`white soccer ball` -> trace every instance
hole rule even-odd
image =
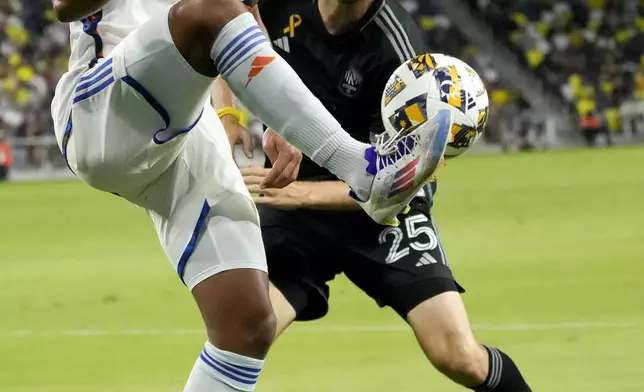
[[[445,157],[450,158],[458,156],[468,150],[479,138],[484,130],[489,112],[489,102],[487,90],[478,74],[469,66],[457,58],[440,54],[423,54],[401,65],[389,79],[381,101],[381,111],[386,133],[393,135],[410,132],[430,120],[437,106],[434,102],[442,102],[452,109],[453,122],[450,139],[446,148]]]

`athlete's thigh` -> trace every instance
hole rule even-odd
[[[134,202],[148,210],[152,217],[162,246],[181,280],[191,289],[209,277],[222,272],[235,269],[253,269],[266,272],[267,268],[257,210],[252,199],[234,162],[222,126],[212,108],[208,107],[196,128],[186,139],[186,143],[177,160]]]
[[[391,306],[401,317],[406,318],[408,313],[418,305],[428,299],[449,291],[459,292],[463,290],[455,280],[449,267],[437,230],[430,213],[429,205],[426,201],[417,199],[411,202],[412,209],[408,215],[400,217],[401,223],[399,227],[388,227],[366,224],[360,234],[348,239],[347,251],[343,260],[343,269],[348,278],[374,299],[381,306]]]
[[[62,144],[71,167],[79,177],[93,186],[106,191],[124,194],[136,193],[136,189],[147,185],[170,166],[182,148],[184,135],[194,128],[200,117],[208,96],[211,80],[193,71],[174,46],[168,30],[167,13],[151,20],[133,32],[115,48],[106,59],[102,60],[79,78],[73,95],[69,129]]]
[[[423,350],[430,359],[448,353],[456,348],[461,349],[477,345],[474,335],[471,329],[467,313],[460,292],[446,292],[421,302],[408,313],[407,320]]]

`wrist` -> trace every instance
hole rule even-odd
[[[246,112],[242,110],[239,110],[233,107],[229,106],[221,109],[217,111],[218,116],[221,120],[225,117],[231,117],[235,119],[239,125],[246,127],[248,124],[248,117]]]
[[[223,125],[225,126],[231,124],[235,125],[239,125],[239,120],[234,116],[230,114],[225,114],[219,117]]]

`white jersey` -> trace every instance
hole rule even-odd
[[[144,24],[153,17],[162,15],[169,6],[177,2],[177,0],[111,0],[102,8],[102,17],[98,27],[103,47],[102,53],[104,57],[109,56],[115,46],[136,29]],[[60,79],[52,105],[52,113],[55,121],[65,122],[71,107],[71,98],[76,87],[78,80],[87,69],[88,65],[96,56],[96,48],[94,38],[83,31],[83,23],[79,21],[70,24],[70,34],[71,52],[68,72]]]
[[[104,6],[102,18],[99,25],[100,35],[104,45],[104,55],[108,56],[112,49],[128,35],[137,28],[144,24],[152,17],[161,15],[167,7],[178,1],[176,0],[111,0]],[[86,66],[95,56],[95,46],[94,39],[83,31],[83,26],[82,22],[70,23],[71,54],[69,64],[71,70],[79,66]]]

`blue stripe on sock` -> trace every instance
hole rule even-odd
[[[266,37],[263,37],[253,42],[246,47],[243,52],[240,52],[238,56],[232,61],[229,66],[222,70],[222,69],[219,70],[222,75],[227,73],[230,69],[234,67],[239,60],[243,57],[248,55],[250,53],[257,47],[268,42],[265,38]]]
[[[241,379],[232,374],[231,374],[220,368],[216,365],[208,360],[203,354],[200,355],[200,359],[209,366],[224,376],[240,383],[247,385],[252,385],[256,384],[256,380],[252,381]]]
[[[228,44],[224,48],[219,54],[215,60],[215,64],[219,67],[219,64],[224,60],[228,53],[234,45],[246,36],[251,33],[258,30],[261,31],[258,25],[253,25],[244,31],[236,37]]]
[[[109,59],[105,61],[99,66],[92,71],[92,72],[85,76],[80,79],[79,82],[83,82],[94,77],[95,76],[108,66],[112,64],[113,62],[113,58],[109,58]]]
[[[216,359],[208,353],[205,348],[202,353],[211,361],[229,371],[241,376],[251,379],[257,379],[261,370],[260,369],[245,367],[237,365],[221,360]]]
[[[76,89],[76,93],[81,91],[82,90],[89,88],[106,77],[112,73],[113,69],[112,67],[108,67],[105,71],[96,77],[82,84],[79,84]]]
[[[105,89],[112,84],[115,80],[113,76],[95,88],[86,92],[86,93],[76,96],[73,100],[73,104],[75,104],[82,101],[87,99],[99,93]]]
[[[255,34],[250,35],[241,42],[236,46],[228,57],[218,65],[218,69],[221,70],[227,68],[231,59],[233,59],[233,56],[238,53],[243,52],[247,53],[246,47],[253,41],[259,38],[266,40],[264,33],[260,29],[260,31],[253,33]]]
[[[205,201],[189,242],[180,258],[177,268],[177,272],[182,281],[185,273],[185,268],[188,261],[194,251],[197,241],[202,231],[207,218],[210,211],[210,207],[207,201]]]

